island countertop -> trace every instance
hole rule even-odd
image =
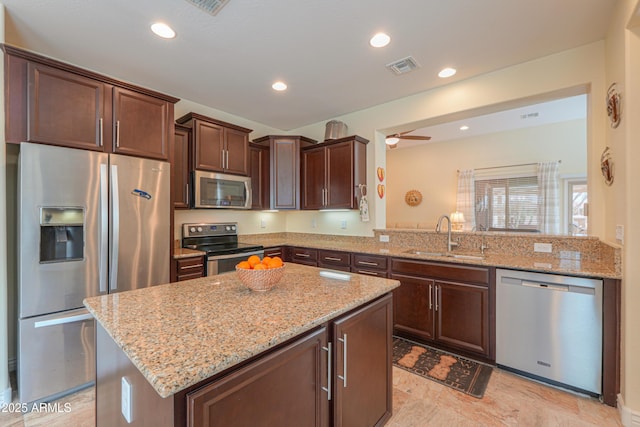
[[[305,332],[388,292],[399,286],[398,281],[349,273],[350,280],[330,279],[319,275],[321,269],[288,263],[283,278],[272,290],[265,292],[252,292],[241,283],[234,272],[192,280],[85,299],[84,304],[115,342],[144,376],[161,397],[167,397]]]

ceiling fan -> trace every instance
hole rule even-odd
[[[393,134],[391,135],[387,135],[385,139],[385,143],[389,146],[390,149],[396,148],[398,143],[401,139],[410,140],[430,140],[431,138],[430,136],[410,135],[406,135],[415,131],[413,130],[407,131]]]

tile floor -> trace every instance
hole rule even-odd
[[[393,405],[394,414],[386,427],[423,427],[496,426],[549,427],[554,426],[597,427],[621,426],[617,410],[602,404],[593,399],[579,396],[550,387],[495,369],[483,398],[477,399],[400,369],[393,368],[393,384],[394,388]],[[40,426],[53,427],[94,427],[94,388],[89,388],[58,400],[57,408],[69,408],[69,412],[16,414],[0,413],[0,427]]]

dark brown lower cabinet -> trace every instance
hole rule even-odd
[[[490,283],[488,269],[459,265],[453,266],[443,264],[393,259],[391,278],[401,281],[401,286],[393,290],[394,300],[394,329],[397,334],[439,347],[480,357],[490,361],[495,358],[495,349],[492,342]]]
[[[383,298],[333,322],[333,332],[332,336],[335,358],[334,390],[333,399],[333,427],[360,427],[383,426],[392,414],[392,297],[389,293]]]
[[[390,293],[334,320],[314,331],[306,334],[281,348],[265,355],[239,369],[212,381],[186,394],[186,417],[188,427],[214,426],[254,427],[265,426],[302,426],[371,427],[384,425],[392,414],[392,296]]]
[[[329,403],[326,392],[321,387],[326,386],[327,356],[323,350],[327,344],[327,328],[322,328],[277,351],[271,353],[215,382],[187,395],[188,426],[234,426],[241,427],[272,426],[329,426]]]

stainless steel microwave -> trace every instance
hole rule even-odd
[[[200,171],[194,171],[193,179],[194,199],[193,207],[198,208],[217,208],[240,209],[250,209],[252,204],[251,197],[251,179],[248,177]]]

